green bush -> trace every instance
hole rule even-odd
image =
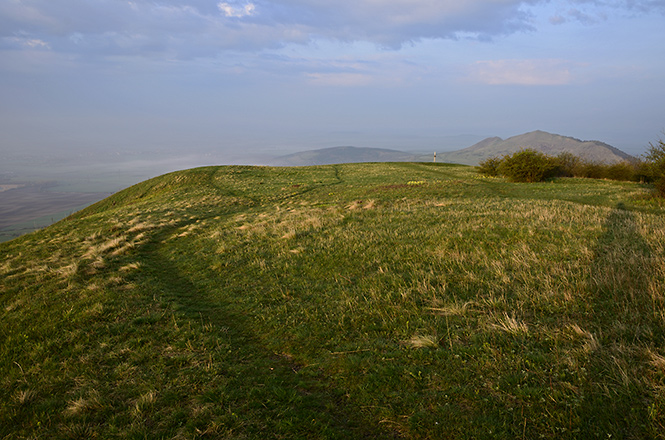
[[[607,166],[597,162],[587,161],[581,161],[575,171],[574,174],[575,177],[580,177],[597,179],[601,179],[607,176],[606,170]]]
[[[642,159],[638,159],[634,164],[635,171],[634,180],[643,183],[648,183],[653,182],[653,177],[652,179],[650,168],[650,164],[646,162],[646,161]]]
[[[658,196],[665,197],[665,143],[663,140],[659,140],[657,144],[649,144],[649,150],[645,156],[646,164],[646,173],[648,174],[649,180],[654,182],[655,188]]]
[[[492,157],[480,162],[478,166],[478,171],[482,174],[489,175],[487,176],[495,177],[499,175],[499,166],[502,160],[497,157]]]
[[[559,168],[558,161],[554,158],[531,149],[523,149],[502,159],[498,167],[499,173],[505,176],[510,180],[516,182],[539,182],[556,175]]]
[[[660,159],[655,159],[651,162],[639,161],[630,162],[625,161],[612,164],[608,164],[586,160],[566,151],[554,157],[529,149],[525,149],[511,155],[501,158],[493,157],[480,162],[478,166],[478,172],[490,176],[502,175],[515,182],[533,182],[542,181],[550,177],[576,177],[625,181],[636,181],[655,182],[657,173],[653,163]],[[665,157],[665,147],[660,146],[664,151],[655,155],[661,154]],[[663,179],[663,184],[665,188],[665,179]],[[661,174],[665,175],[665,170]]]
[[[578,170],[581,163],[581,159],[573,154],[569,152],[564,152],[559,154],[556,158],[558,162],[559,166],[559,171],[558,175],[562,177],[572,177],[576,176],[576,171]]]
[[[620,181],[627,181],[636,180],[636,176],[637,172],[635,164],[631,163],[627,161],[622,161],[606,166],[606,176],[608,179]]]

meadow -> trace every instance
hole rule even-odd
[[[490,439],[665,438],[665,206],[649,196],[650,187],[636,183],[562,177],[541,183],[513,183],[479,174],[474,167],[428,163],[376,163],[283,168],[230,166],[198,168],[159,176],[122,191],[46,228],[0,245],[0,438],[163,438],[296,439],[402,438]]]

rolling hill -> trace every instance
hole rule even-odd
[[[449,162],[476,165],[482,160],[492,157],[500,157],[527,148],[533,149],[549,155],[555,156],[564,152],[570,153],[587,160],[595,162],[612,163],[628,160],[634,160],[635,158],[608,144],[598,141],[584,141],[570,137],[553,134],[542,131],[535,131],[504,139],[497,137],[491,137],[483,140],[467,148],[455,151],[440,153],[441,160]]]
[[[369,439],[662,438],[665,421],[665,208],[647,197],[648,188],[635,183],[571,178],[536,184],[520,184],[482,176],[468,166],[426,163],[378,163],[296,167],[206,167],[166,174],[132,186],[49,227],[0,245],[0,438]]]

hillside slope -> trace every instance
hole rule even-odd
[[[665,236],[665,209],[644,199],[646,189],[637,184],[583,179],[559,179],[547,184],[518,184],[480,176],[470,167],[439,164],[389,163],[289,168],[247,167],[207,167],[169,174],[135,185],[50,227],[0,245],[0,438],[312,438],[316,439],[413,438],[662,438],[665,424]]]
[[[612,163],[628,160],[634,160],[634,158],[618,149],[600,141],[584,141],[570,137],[553,134],[538,130],[509,138],[504,140],[498,137],[487,138],[465,149],[440,154],[441,158],[446,161],[474,165],[485,159],[492,157],[500,157],[528,148],[555,156],[564,152],[571,153],[586,160],[595,162]]]

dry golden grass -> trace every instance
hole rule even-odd
[[[126,242],[127,237],[123,235],[123,236],[116,237],[108,240],[100,244],[94,245],[91,244],[86,251],[82,256],[84,258],[93,258],[108,251],[116,248]]]
[[[85,312],[86,314],[90,316],[97,316],[101,315],[104,309],[104,305],[100,302],[98,302],[89,307]]]
[[[432,306],[425,308],[433,314],[443,316],[463,316],[470,312],[475,304],[475,301],[468,301],[464,302],[456,300],[454,301],[446,301],[436,297],[431,300]],[[438,295],[445,295],[447,286],[445,281],[436,292]]]
[[[513,335],[528,335],[529,329],[526,323],[519,320],[512,316],[510,316],[506,313],[501,317],[495,318],[495,323],[491,324],[491,327],[498,329]]]
[[[17,309],[22,305],[24,300],[20,297],[8,303],[5,307],[5,311],[7,312],[11,312]]]
[[[155,391],[149,391],[149,392],[142,394],[137,400],[134,405],[133,411],[135,416],[140,416],[144,411],[153,406],[156,400],[157,394]]]
[[[649,353],[649,354],[651,358],[651,365],[652,365],[658,370],[665,372],[665,356],[660,355],[656,353],[650,352]]]
[[[95,260],[89,265],[95,269],[103,269],[105,266],[106,268],[106,263],[103,257],[98,255],[95,259]]]
[[[89,411],[101,408],[100,398],[98,393],[93,391],[86,397],[80,397],[77,399],[69,401],[67,406],[64,411],[64,416],[70,417],[79,416]]]
[[[112,251],[109,255],[113,257],[115,257],[126,254],[127,253],[135,247],[135,243],[133,242],[126,242],[121,246]]]
[[[27,405],[33,402],[37,396],[37,393],[33,390],[27,389],[25,390],[21,390],[16,392],[13,397],[16,402],[20,405]]]
[[[78,269],[78,264],[79,263],[75,262],[68,265],[60,267],[56,269],[53,269],[53,271],[63,278],[67,279],[74,275],[77,271]]]
[[[142,232],[150,230],[156,228],[156,225],[146,222],[140,222],[133,225],[128,229],[127,228],[127,233],[131,233]]]
[[[577,324],[569,324],[569,328],[573,333],[577,337],[583,339],[583,350],[587,353],[592,353],[600,348],[600,344],[595,335],[588,331],[583,329]]]
[[[128,272],[138,270],[144,265],[140,262],[133,262],[123,266],[119,269],[122,272]]]
[[[431,335],[414,335],[407,343],[413,348],[435,348],[439,346],[438,337]]]

